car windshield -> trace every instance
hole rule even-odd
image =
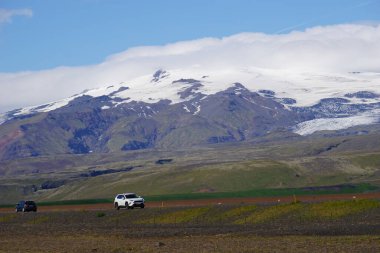
[[[25,203],[25,201],[19,201],[18,205],[19,204],[20,205],[24,205]]]
[[[25,203],[28,205],[35,205],[34,201],[26,201]]]
[[[139,197],[135,194],[128,194],[127,193],[126,198],[137,198]]]

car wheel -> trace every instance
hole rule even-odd
[[[20,211],[16,208],[15,211],[18,212]]]
[[[116,209],[119,210],[120,208],[118,205],[118,203],[116,203],[114,204]]]
[[[146,206],[143,204],[142,203],[140,207],[143,208]]]

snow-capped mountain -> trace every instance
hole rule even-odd
[[[48,104],[23,108],[1,115],[0,123],[18,116],[51,111],[67,105],[72,101],[82,96],[98,97],[107,96],[111,99],[109,104],[102,106],[103,111],[133,101],[151,104],[164,100],[169,100],[171,104],[183,103],[190,100],[199,95],[203,97],[225,90],[237,83],[241,83],[252,92],[257,92],[263,96],[272,98],[289,108],[298,111],[308,111],[314,113],[316,118],[343,118],[351,116],[359,116],[363,118],[374,118],[370,112],[379,108],[380,96],[380,73],[367,73],[353,72],[341,74],[321,73],[297,73],[290,71],[271,70],[252,68],[232,70],[204,71],[195,68],[187,70],[178,69],[169,71],[160,69],[153,74],[144,76],[117,84],[90,90],[86,90],[81,93],[66,99]],[[324,130],[321,128],[316,130]]]
[[[187,69],[158,70],[153,73],[120,83],[86,91],[63,100],[43,105],[29,107],[11,111],[0,116],[0,133],[3,137],[0,143],[0,155],[4,158],[60,153],[81,153],[137,150],[149,148],[175,148],[214,143],[235,142],[250,140],[276,132],[284,132],[295,135],[308,135],[318,131],[343,129],[359,125],[379,124],[380,110],[380,73],[367,73],[353,72],[340,74],[322,73],[302,73],[254,68],[205,71],[195,67]]]

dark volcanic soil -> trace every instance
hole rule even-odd
[[[226,215],[232,211],[241,210],[252,205],[243,204],[236,204],[227,203],[203,206],[189,206],[190,202],[186,202],[187,206],[173,206],[184,202],[170,202],[172,206],[156,207],[151,206],[144,209],[136,208],[132,210],[113,210],[108,204],[105,209],[97,210],[87,210],[83,209],[71,210],[45,209],[41,212],[33,213],[0,213],[0,252],[197,252],[380,252],[380,205],[367,209],[359,210],[344,216],[324,216],[312,217],[307,215],[313,205],[305,203],[297,204],[298,209],[288,212],[280,207],[291,207],[296,205],[283,205],[276,203],[255,205],[255,209],[247,212],[234,212],[233,216]],[[272,212],[282,210],[280,214],[254,222],[247,221],[240,223],[235,222],[253,214],[258,216]],[[361,203],[356,201],[349,203]]]

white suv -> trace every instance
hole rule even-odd
[[[125,208],[132,209],[135,207],[145,208],[145,202],[143,198],[139,196],[134,193],[124,193],[122,194],[118,194],[115,198],[114,203],[114,207],[118,210],[121,208]]]

